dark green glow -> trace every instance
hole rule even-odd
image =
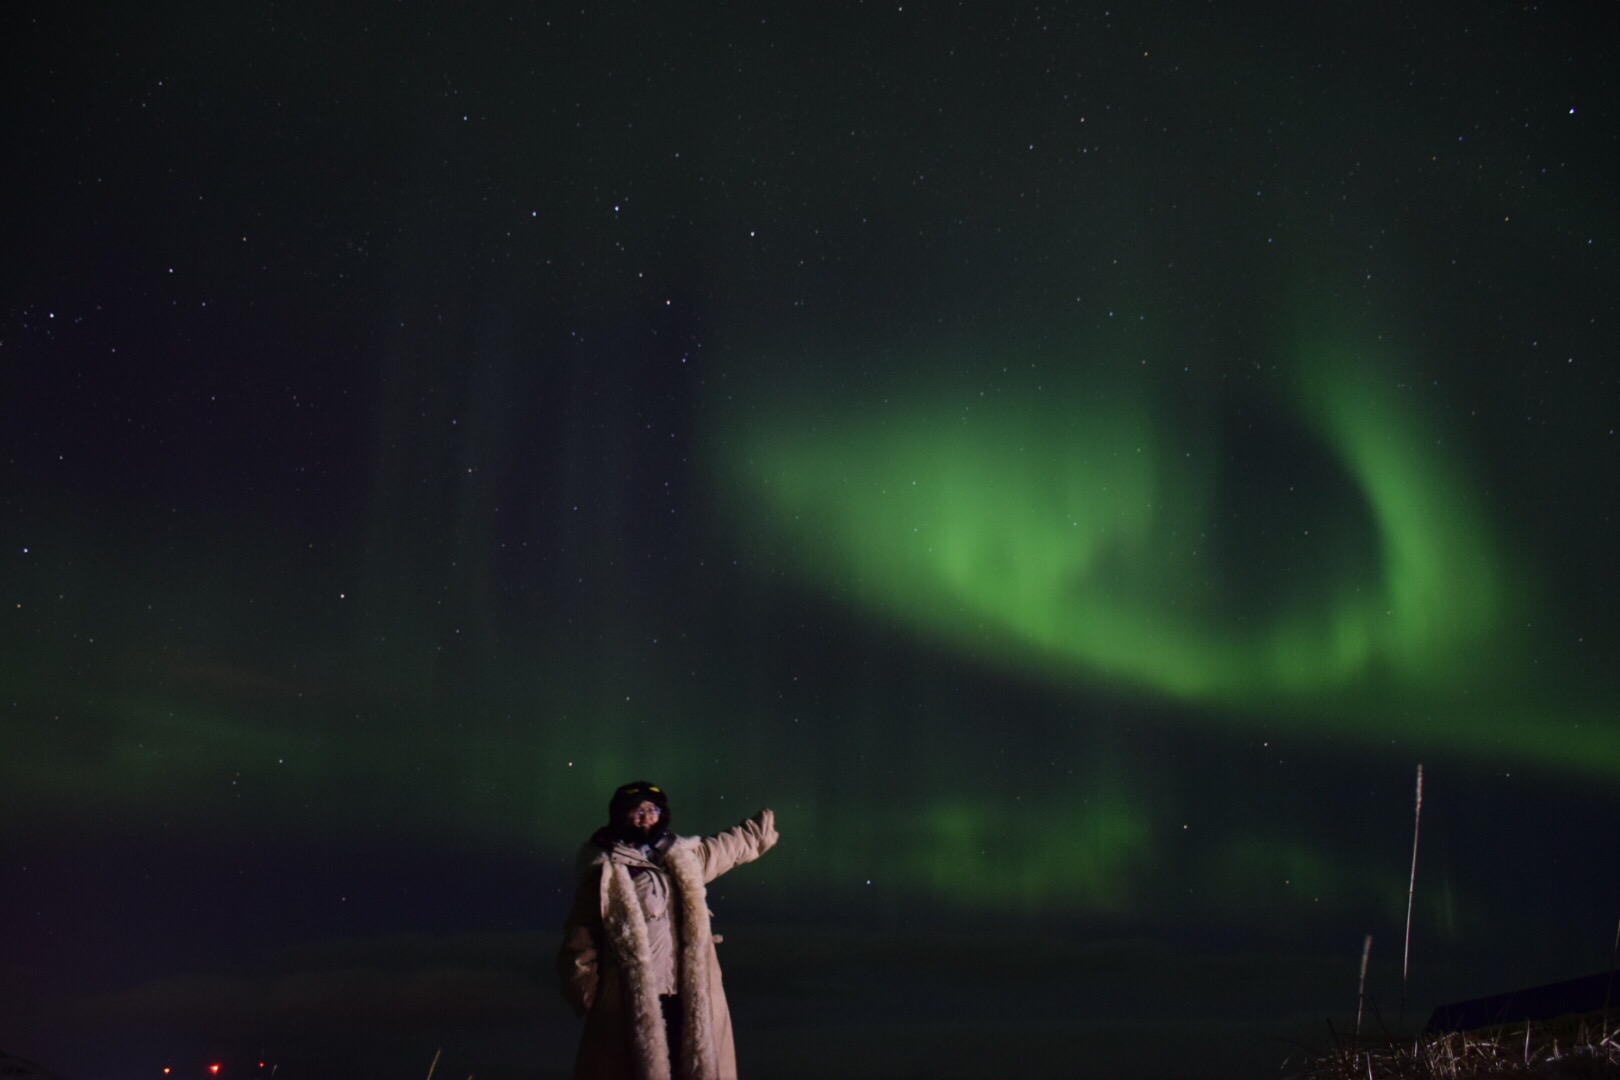
[[[1007,843],[1005,838],[1029,831],[1030,806],[950,801],[936,803],[916,825],[912,839],[898,848],[907,875],[954,902],[971,907],[1041,909],[1057,907],[1124,914],[1141,901],[1141,883],[1157,857],[1151,821],[1141,808],[1105,789],[1080,803],[1059,809],[1065,842],[1045,851]]]
[[[1246,907],[1275,911],[1304,905],[1326,909],[1355,906],[1383,911],[1396,924],[1404,917],[1405,884],[1396,870],[1363,865],[1317,846],[1258,835],[1238,835],[1222,840],[1204,860],[1200,883],[1208,890],[1208,898],[1224,909],[1241,910]]]
[[[792,843],[773,856],[771,873],[741,886],[790,898],[804,893],[926,895],[939,904],[976,911],[1059,912],[1129,918],[1187,909],[1251,920],[1322,911],[1375,910],[1398,922],[1405,900],[1401,855],[1331,851],[1320,839],[1203,819],[1151,764],[1101,752],[1082,729],[1045,738],[1045,754],[1072,767],[1019,766],[994,785],[977,775],[973,755],[938,752],[908,762],[892,737],[869,740],[834,729],[817,738],[832,743],[830,775],[803,761],[791,776],[775,764],[790,755],[782,747],[738,748],[729,733],[705,744],[701,723],[649,723],[641,703],[657,701],[648,687],[608,700],[554,708],[527,728],[470,735],[452,726],[416,726],[400,715],[332,717],[301,730],[245,707],[180,707],[145,698],[109,702],[80,751],[48,739],[19,747],[35,767],[8,769],[10,790],[30,800],[45,799],[152,827],[189,819],[233,835],[244,813],[274,824],[278,834],[360,828],[392,836],[403,826],[426,831],[452,820],[495,848],[542,851],[562,863],[602,816],[604,795],[620,777],[656,773],[677,798],[682,829],[716,830],[771,803]],[[1422,898],[1424,923],[1448,929],[1456,924],[1455,901],[1448,892]],[[895,764],[869,772],[836,766],[842,754]],[[736,776],[772,777],[770,789],[734,787]]]

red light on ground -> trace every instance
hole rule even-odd
[[[209,1071],[211,1075],[216,1075],[220,1073],[221,1069],[221,1065],[217,1063],[209,1065]]]

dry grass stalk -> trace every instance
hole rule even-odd
[[[1617,925],[1615,941],[1611,951],[1611,959],[1608,978],[1605,989],[1604,1012],[1604,1026],[1608,1029],[1610,1022],[1610,1005],[1617,959],[1620,959],[1620,920],[1617,920]]]
[[[1391,1039],[1336,1046],[1326,1053],[1304,1061],[1289,1075],[1296,1080],[1360,1080],[1364,1077],[1433,1080],[1481,1080],[1499,1078],[1519,1080],[1569,1080],[1620,1075],[1620,1029],[1597,1025],[1595,1016],[1548,1025],[1510,1025],[1491,1031],[1459,1032],[1422,1036],[1412,1041]]]
[[[1360,973],[1355,1031],[1355,1038],[1359,1040],[1361,1032],[1363,1013],[1366,1000],[1366,984],[1370,954],[1373,939],[1371,934],[1366,934],[1360,967]]]

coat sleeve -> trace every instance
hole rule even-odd
[[[699,842],[698,849],[703,866],[703,881],[708,883],[735,867],[757,859],[776,844],[778,837],[774,822],[774,812],[766,808],[753,817],[732,828]]]
[[[571,911],[564,925],[563,941],[556,962],[562,993],[577,1016],[584,1016],[594,1004],[600,976],[600,960],[603,937],[600,903],[600,876],[603,870],[599,867],[582,875]]]

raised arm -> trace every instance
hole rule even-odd
[[[757,859],[777,843],[778,837],[774,822],[774,811],[764,808],[753,817],[728,830],[701,840],[698,847],[703,866],[703,879],[706,884],[737,866]]]

